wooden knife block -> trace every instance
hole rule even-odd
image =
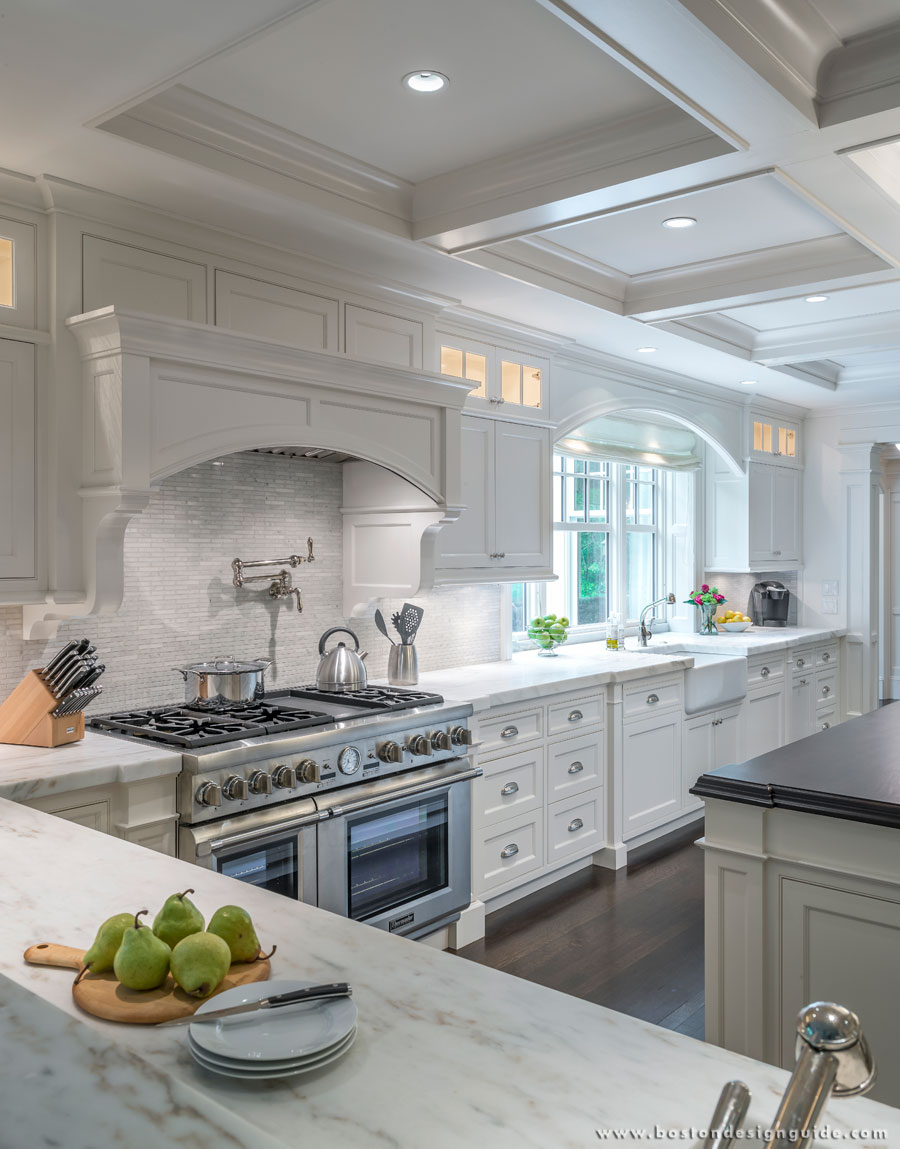
[[[84,737],[84,712],[54,718],[51,713],[59,702],[36,671],[30,671],[0,707],[0,743],[52,748],[79,740]]]

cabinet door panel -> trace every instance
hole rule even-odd
[[[525,425],[497,422],[495,426],[495,529],[496,549],[503,557],[496,561],[503,567],[547,567],[551,565],[550,456],[549,430]]]
[[[683,728],[683,762],[682,766],[683,780],[683,804],[686,809],[698,808],[703,802],[689,793],[690,789],[701,775],[714,768],[714,713],[701,718],[685,721]]]
[[[813,673],[802,673],[793,677],[791,688],[788,734],[790,742],[809,736],[814,730],[815,698],[815,681]]]
[[[489,557],[494,551],[494,502],[493,498],[494,450],[493,422],[464,416],[462,420],[461,466],[462,472],[462,496],[465,507],[457,521],[443,527],[439,536],[437,565],[450,568],[487,567],[494,561]]]
[[[290,343],[306,350],[338,352],[338,300],[217,270],[216,275],[216,325],[274,340]]]
[[[484,775],[474,780],[472,792],[473,819],[476,825],[484,825],[516,817],[542,807],[544,799],[544,747],[538,746],[530,751],[507,756],[483,765]]]
[[[774,473],[776,468],[764,465],[751,464],[749,476],[749,557],[751,562],[769,560],[772,556],[773,506]]]
[[[36,460],[34,350],[30,344],[0,339],[0,580],[31,578],[36,576],[35,533],[36,496],[35,483]]]
[[[625,841],[643,831],[677,816],[682,807],[681,778],[681,744],[682,724],[680,714],[626,725],[623,740],[623,837]]]
[[[748,691],[746,704],[747,708],[747,741],[744,753],[748,759],[753,758],[784,745],[785,719],[784,688],[783,681],[779,681],[770,687]]]
[[[347,354],[353,358],[374,362],[386,363],[408,368],[421,368],[423,363],[423,323],[371,309],[348,304],[345,309],[345,346]]]
[[[547,776],[548,782],[548,801],[556,801],[594,788],[605,783],[605,744],[603,732],[599,732],[586,737],[556,741],[550,744]]]
[[[604,846],[605,800],[605,789],[601,787],[570,800],[551,803],[547,809],[547,865],[568,860],[594,851]]]
[[[112,305],[172,318],[206,323],[206,268],[201,264],[86,235],[83,241],[83,306],[85,312]]]
[[[79,825],[105,833],[109,833],[109,803],[105,801],[99,801],[75,807],[53,810],[54,815]]]
[[[774,558],[792,561],[797,561],[801,558],[800,517],[801,471],[774,466],[772,479],[772,553]]]

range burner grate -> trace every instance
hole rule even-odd
[[[116,713],[92,718],[89,725],[94,729],[189,749],[279,732],[333,725],[333,717],[313,710],[287,709],[268,704],[219,711],[199,710],[176,706]]]
[[[361,690],[334,692],[319,691],[314,684],[290,689],[286,696],[314,701],[345,704],[384,713],[424,706],[441,704],[444,700],[440,695],[401,687],[387,686],[369,686]]]

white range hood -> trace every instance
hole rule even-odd
[[[345,488],[345,607],[347,614],[360,613],[371,599],[393,594],[411,594],[430,585],[434,543],[441,524],[456,519],[460,510],[460,412],[469,390],[438,375],[311,352],[214,327],[107,308],[68,319],[82,358],[83,463],[80,492],[83,511],[85,591],[82,601],[57,602],[51,590],[45,603],[24,607],[25,637],[50,638],[63,618],[115,612],[123,596],[123,538],[128,521],[147,506],[152,485],[189,466],[229,453],[262,447],[313,446],[346,453],[361,461],[350,465],[349,498]]]

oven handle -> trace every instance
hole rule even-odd
[[[286,832],[316,824],[328,818],[328,813],[317,811],[273,826],[232,834],[220,839],[213,839],[196,847],[196,856],[204,856],[210,853],[237,845],[250,843],[262,838],[269,838],[276,834],[280,835]]]
[[[340,817],[391,802],[446,788],[451,785],[470,780],[483,774],[482,767],[473,767],[450,778],[441,778],[400,790],[396,790],[379,797],[365,799],[331,808],[330,817]]]

